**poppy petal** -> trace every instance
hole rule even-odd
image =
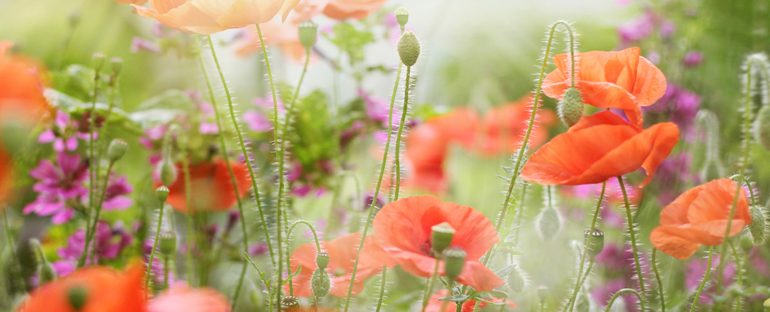
[[[655,248],[678,259],[685,259],[691,256],[696,252],[700,245],[689,240],[683,237],[682,232],[675,227],[671,226],[660,226],[652,231],[650,238],[651,242]]]

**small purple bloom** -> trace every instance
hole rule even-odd
[[[697,51],[691,51],[687,53],[686,53],[682,61],[683,65],[687,67],[695,67],[699,65],[703,62],[703,58],[704,58],[702,53]]]
[[[48,160],[42,160],[37,167],[30,171],[30,175],[38,181],[33,185],[33,190],[38,193],[36,200],[26,206],[23,211],[25,214],[34,213],[40,216],[51,216],[54,224],[61,224],[66,222],[71,219],[74,213],[73,209],[68,206],[68,201],[77,200],[84,196],[87,196],[88,191],[83,184],[87,178],[88,172],[88,166],[86,162],[81,160],[80,156],[76,154],[58,153],[56,165]]]
[[[112,260],[117,258],[120,254],[132,242],[132,237],[123,228],[119,223],[112,226],[102,220],[97,225],[95,230],[91,247],[93,248],[93,258],[89,259],[87,263],[92,264],[105,260]],[[52,264],[54,269],[59,276],[67,275],[75,270],[77,262],[83,253],[85,246],[86,235],[84,229],[78,229],[67,241],[67,245],[59,249],[57,253],[60,259]]]
[[[647,13],[637,19],[624,24],[618,27],[617,31],[621,39],[622,45],[627,46],[646,38],[652,34],[654,27],[654,15],[648,11]]]
[[[372,96],[365,91],[359,88],[358,93],[359,97],[363,100],[367,116],[373,121],[380,123],[386,123],[388,118],[389,112],[389,107],[388,103],[384,100]]]
[[[53,143],[54,150],[57,152],[72,151],[76,150],[78,146],[78,139],[89,140],[88,133],[79,132],[79,126],[77,121],[71,119],[69,115],[62,111],[57,111],[53,127],[42,132],[38,138],[38,143]]]
[[[138,37],[134,37],[132,40],[130,49],[132,53],[137,53],[142,51],[152,53],[157,53],[161,51],[160,47],[157,43]]]
[[[273,130],[272,124],[262,113],[255,111],[248,111],[244,113],[243,119],[250,130],[257,132],[265,132]]]
[[[110,178],[109,183],[106,189],[105,198],[102,207],[106,210],[121,210],[130,207],[133,203],[132,199],[128,196],[133,190],[132,186],[127,181],[126,177],[113,175]]]
[[[662,22],[661,20],[659,27],[659,31],[661,38],[666,39],[670,39],[674,32],[675,32],[676,28],[675,24],[672,21],[668,20],[663,20]]]
[[[266,254],[267,254],[268,250],[267,244],[265,243],[257,243],[249,247],[249,255],[254,256],[252,257],[262,256]]]

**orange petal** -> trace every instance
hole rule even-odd
[[[686,259],[696,252],[700,244],[692,242],[685,237],[689,236],[679,228],[671,226],[660,226],[653,230],[650,236],[650,240],[654,247],[678,259]]]

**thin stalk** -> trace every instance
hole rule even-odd
[[[149,258],[145,275],[145,289],[147,289],[147,297],[150,293],[149,287],[150,283],[150,277],[155,256],[156,251],[158,246],[161,229],[163,221],[165,202],[161,202],[160,205],[159,216],[157,221],[156,230],[154,236],[152,248],[150,253]]]
[[[170,257],[168,256],[164,256],[164,280],[163,287],[164,289],[168,289],[169,285],[169,271]]]
[[[197,234],[193,215],[194,211],[190,210],[186,215],[187,219],[187,270],[188,280],[192,281],[193,272],[195,271],[193,267],[195,262],[194,256],[192,251],[196,241],[195,237]],[[192,203],[191,177],[190,172],[189,155],[185,155],[182,161],[182,169],[185,188],[185,203]],[[198,286],[202,286],[200,283],[200,278],[199,276]]]
[[[7,216],[9,207],[0,207],[0,210],[2,210],[3,220],[4,234],[7,241],[7,246],[10,248],[13,259],[13,263],[16,264],[16,268],[18,274],[22,275],[22,268],[16,248],[16,247],[12,238],[10,227],[10,223]],[[19,278],[22,284],[23,289],[27,290],[27,281],[23,278]]]
[[[707,260],[705,272],[703,278],[700,283],[694,295],[694,297],[689,310],[690,312],[694,312],[700,300],[700,296],[706,284],[710,278],[710,276],[714,252],[713,251],[714,247],[710,247],[708,252],[709,254]],[[724,259],[720,258],[720,262],[724,262]]]
[[[110,175],[114,166],[114,162],[111,161],[108,166],[107,173],[104,179],[102,189],[98,201],[96,202],[94,219],[91,225],[86,224],[88,228],[86,231],[87,233],[84,248],[78,262],[78,267],[84,266],[91,253],[89,249],[91,243],[94,237],[96,229],[97,224],[101,214],[102,208],[102,204],[105,198],[106,194],[106,190],[109,180]]]
[[[447,288],[448,296],[452,296],[454,284],[454,282],[455,281],[451,280],[447,283]],[[447,300],[443,300],[440,307],[439,311],[443,312],[444,311],[445,311],[449,303],[449,301]]]
[[[383,152],[383,157],[380,166],[379,173],[373,196],[374,200],[370,204],[356,255],[350,281],[345,300],[343,311],[347,312],[349,309],[350,300],[352,295],[352,290],[354,285],[361,252],[364,244],[364,239],[368,233],[372,219],[374,215],[376,200],[378,198],[381,187],[384,174],[388,160],[388,152],[390,148],[391,139],[391,135],[388,135]],[[405,89],[404,107],[407,107],[409,98],[409,83],[411,71],[411,66],[407,66],[406,79],[407,83]],[[395,98],[395,92],[394,95],[391,99],[389,111],[389,120],[392,120],[393,109]],[[397,78],[395,88],[397,88],[399,82]],[[398,127],[404,127],[403,122]]]
[[[632,294],[636,296],[641,303],[643,299],[643,297],[637,290],[629,288],[624,288],[617,291],[617,292],[613,294],[604,310],[606,312],[610,312],[613,305],[617,298],[625,294]],[[644,311],[643,308],[642,311]]]
[[[580,258],[580,262],[577,274],[575,285],[573,288],[573,291],[567,305],[567,311],[573,311],[574,306],[577,296],[582,285],[582,276],[586,258],[588,253],[582,251]]]
[[[643,272],[641,266],[639,254],[636,237],[635,223],[634,222],[629,200],[623,179],[621,176],[617,177],[623,196],[629,235],[634,262],[635,269],[638,277],[639,289],[642,295],[640,302],[641,310],[646,312],[646,287],[644,281]]]
[[[383,266],[382,272],[381,274],[380,287],[378,297],[378,299],[375,311],[378,312],[380,311],[384,300],[385,290],[386,289],[387,273],[388,269],[387,266]]]
[[[405,97],[401,113],[400,121],[396,138],[395,150],[394,154],[395,176],[395,186],[393,194],[394,201],[399,198],[401,175],[401,169],[400,161],[401,157],[400,152],[404,126],[408,110],[408,99]],[[405,85],[405,96],[409,96],[410,76],[411,66],[407,66],[407,69]],[[388,125],[389,129],[392,125]]]
[[[95,158],[95,148],[96,116],[96,104],[98,96],[99,86],[99,81],[101,76],[100,72],[103,61],[96,66],[93,82],[94,86],[89,119],[89,138],[87,148],[89,162],[91,167],[89,171],[89,186],[88,203],[89,209],[86,215],[86,238],[85,249],[78,262],[77,267],[82,267],[85,265],[87,253],[90,242],[88,238],[92,236],[91,232],[91,228],[89,224],[90,213],[94,208],[95,199],[98,180],[98,162]]]
[[[423,294],[421,311],[423,312],[426,310],[435,281],[438,274],[439,265],[440,263],[440,259],[436,257],[434,267]]]
[[[652,266],[655,277],[657,283],[658,293],[660,301],[660,306],[661,312],[665,312],[666,310],[665,298],[662,281],[660,275],[657,263],[657,249],[653,247],[652,254]]]

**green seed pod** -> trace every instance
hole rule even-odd
[[[298,307],[299,305],[299,301],[297,297],[291,296],[286,296],[282,298],[281,303],[281,304],[285,309]]]
[[[110,162],[115,162],[121,159],[126,153],[128,148],[128,144],[123,140],[119,139],[115,139],[110,142],[107,152],[108,159],[109,157]]]
[[[159,238],[159,250],[164,256],[168,257],[172,257],[176,252],[176,237],[174,233],[170,231],[163,231]]]
[[[160,168],[160,175],[161,181],[163,185],[168,186],[173,185],[177,178],[177,168],[170,160],[166,159],[161,162]]]
[[[409,12],[403,7],[398,7],[394,12],[397,21],[401,28],[402,30],[408,22],[409,16]]]
[[[768,235],[768,232],[770,229],[768,226],[768,214],[766,208],[758,205],[754,205],[750,208],[751,218],[751,222],[749,228],[754,245],[762,245],[765,241]]]
[[[322,269],[318,269],[313,272],[311,281],[311,285],[313,292],[314,296],[318,298],[327,296],[330,289],[331,283],[330,278],[326,270]]]
[[[163,185],[156,188],[156,195],[159,201],[165,203],[169,195],[170,191],[165,185]]]
[[[570,127],[577,123],[582,117],[584,105],[582,96],[579,90],[575,88],[569,88],[565,93],[562,99],[558,102],[557,111],[560,119],[566,126]]]
[[[318,253],[316,257],[316,263],[318,268],[321,269],[325,269],[328,265],[330,258],[329,260],[329,255],[326,251],[322,251]]]
[[[527,287],[529,279],[527,275],[521,268],[518,264],[514,264],[512,270],[508,273],[507,283],[510,288],[513,292],[519,293],[524,291]]]
[[[402,35],[398,43],[397,49],[403,64],[407,66],[413,66],[416,62],[420,54],[420,44],[415,34],[410,31],[405,31]]]
[[[455,234],[455,230],[447,221],[442,223],[438,224],[431,227],[431,239],[432,249],[435,255],[441,255],[444,250],[451,245],[452,240]]]
[[[38,275],[40,284],[44,284],[51,281],[55,280],[57,276],[51,264],[47,259],[40,243],[37,239],[31,239],[29,243],[31,248],[35,254],[34,258],[37,264]]]
[[[300,24],[298,29],[299,35],[299,39],[301,43],[306,49],[310,49],[316,44],[317,40],[317,25],[311,21],[305,21]]]
[[[593,228],[595,229],[586,230],[584,233],[584,246],[586,253],[592,257],[596,256],[603,250],[604,244],[604,232],[599,229]]]
[[[67,294],[68,301],[71,307],[76,311],[80,311],[86,304],[88,300],[88,290],[84,287],[79,285],[75,285],[68,289]]]
[[[741,235],[739,238],[739,245],[741,249],[747,253],[749,252],[755,247],[753,237],[750,236],[752,235]]]
[[[760,143],[764,148],[770,150],[770,106],[763,106],[758,112],[755,120],[754,129],[754,134],[756,141]]]
[[[464,250],[457,248],[450,248],[443,251],[444,262],[445,260],[444,267],[445,274],[450,280],[454,280],[462,273],[467,255],[467,254]]]
[[[536,228],[541,238],[545,241],[549,241],[555,237],[561,229],[562,225],[562,221],[558,211],[551,207],[544,207],[541,211],[536,220]]]

